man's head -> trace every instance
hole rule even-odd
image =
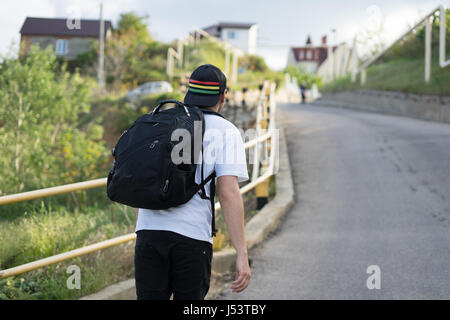
[[[196,106],[203,108],[209,108],[218,111],[221,109],[225,102],[225,96],[227,88],[226,77],[220,69],[210,64],[205,64],[195,69],[190,78],[188,91],[184,99],[184,102],[189,105]]]

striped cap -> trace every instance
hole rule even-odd
[[[220,99],[220,95],[226,90],[226,78],[222,71],[216,67],[210,64],[206,64],[199,67],[192,73],[189,82],[188,92],[185,97],[184,101],[186,104],[200,107],[208,107],[216,105]]]

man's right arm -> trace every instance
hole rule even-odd
[[[237,176],[218,176],[218,191],[222,214],[226,223],[232,244],[236,250],[237,254],[236,259],[236,278],[231,287],[234,292],[239,292],[245,289],[248,285],[251,275],[251,273],[248,261],[248,255],[244,229],[244,210],[242,197],[240,193]]]

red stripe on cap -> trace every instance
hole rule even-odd
[[[219,85],[219,82],[209,82],[201,81],[190,79],[189,78],[189,82],[198,83],[198,84],[213,85]]]

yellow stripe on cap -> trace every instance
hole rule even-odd
[[[218,90],[221,88],[218,86],[208,86],[198,85],[190,83],[189,84],[190,88],[191,87],[203,89]]]

